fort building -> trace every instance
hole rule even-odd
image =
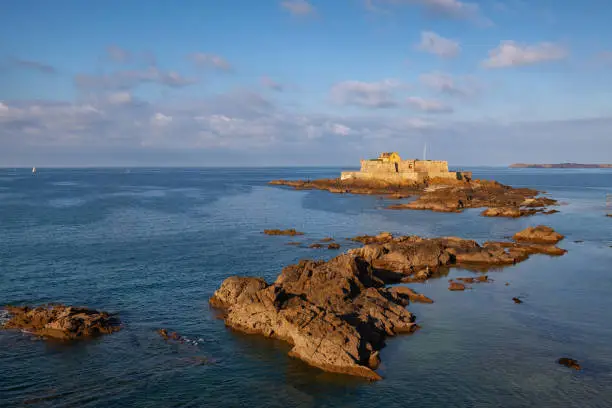
[[[360,171],[349,171],[341,173],[341,180],[357,179],[368,180],[378,180],[390,182],[404,182],[409,181],[418,182],[422,182],[429,179],[437,178],[457,180],[461,180],[465,179],[470,180],[472,176],[471,172],[449,171],[448,165],[448,161],[424,160],[413,159],[403,160],[397,152],[384,152],[377,159],[361,160],[361,167]]]

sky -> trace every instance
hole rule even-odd
[[[471,0],[129,0],[84,1],[80,0],[4,0],[0,6],[0,166],[255,166],[358,165],[359,159],[375,157],[382,151],[397,151],[405,158],[421,158],[426,143],[429,159],[447,160],[454,165],[505,165],[516,162],[579,162],[612,163],[612,21],[610,0]]]

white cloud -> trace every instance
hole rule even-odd
[[[389,108],[397,106],[397,102],[395,97],[394,92],[403,86],[401,82],[392,79],[388,79],[379,82],[345,81],[334,85],[330,91],[330,95],[333,102],[342,105],[350,105],[371,108]]]
[[[165,126],[171,123],[173,119],[173,117],[172,116],[168,116],[158,112],[159,113],[155,113],[155,115],[151,117],[151,124],[154,126]]]
[[[331,127],[332,132],[335,134],[343,136],[347,136],[350,134],[351,130],[349,127],[338,123],[334,123]]]
[[[203,68],[213,68],[224,71],[230,71],[232,68],[231,64],[225,59],[222,57],[217,55],[198,52],[189,55],[188,58],[195,63],[198,67]]]
[[[284,91],[284,86],[281,84],[277,82],[266,76],[265,76],[261,78],[261,82],[264,87],[280,92]]]
[[[305,0],[287,0],[280,3],[281,7],[283,8],[293,15],[304,16],[313,14],[316,11],[312,4]]]
[[[448,95],[466,97],[475,96],[480,90],[480,86],[474,78],[470,77],[454,77],[448,74],[436,71],[431,73],[423,74],[419,77],[420,82],[427,87],[437,91]]]
[[[77,74],[74,79],[76,86],[82,89],[92,89],[105,90],[120,89],[124,90],[131,89],[146,83],[154,83],[170,87],[181,87],[193,84],[197,81],[191,78],[187,78],[173,71],[162,71],[155,67],[149,67],[148,69],[142,70],[133,70],[117,71],[111,74],[101,75]]]
[[[451,58],[455,57],[459,54],[461,49],[458,41],[442,37],[435,32],[427,31],[423,31],[421,34],[421,42],[416,46],[420,50],[434,54],[444,58]]]
[[[567,49],[559,45],[548,42],[544,42],[532,45],[520,44],[514,41],[502,41],[498,47],[489,52],[489,58],[481,63],[485,68],[500,68],[529,65],[547,61],[561,60],[567,57],[569,53]]]
[[[419,97],[410,97],[406,99],[408,105],[423,112],[432,113],[453,113],[453,108],[439,101],[430,99],[426,99]]]
[[[544,152],[550,161],[564,160],[570,153],[572,160],[609,161],[611,148],[609,134],[612,117],[519,123],[514,121],[478,120],[468,122],[454,121],[446,116],[414,117],[401,110],[395,115],[374,111],[347,116],[330,113],[297,113],[264,103],[253,111],[253,102],[265,100],[248,92],[236,92],[201,101],[151,103],[114,105],[103,99],[87,104],[32,101],[0,101],[0,159],[4,164],[30,160],[20,152],[40,152],[38,163],[73,164],[100,165],[115,163],[119,151],[124,165],[146,155],[149,165],[172,164],[218,164],[237,163],[253,165],[286,164],[296,160],[301,164],[357,163],[359,158],[376,154],[383,144],[408,154],[422,149],[423,136],[431,140],[436,157],[458,163],[506,164],[513,161],[530,160],[525,154],[540,155]],[[54,152],[66,152],[64,156],[50,160]],[[583,135],[588,139],[576,139],[575,134]],[[175,155],[179,148],[185,153]]]

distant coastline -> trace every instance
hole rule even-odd
[[[568,168],[572,169],[585,168],[612,168],[612,164],[591,164],[569,163],[545,164],[534,164],[516,163],[509,166],[511,168],[561,168],[565,169]]]

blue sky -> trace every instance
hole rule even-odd
[[[404,156],[418,157],[426,141],[433,157],[464,165],[502,165],[519,161],[537,162],[564,161],[612,162],[612,8],[603,0],[592,0],[584,4],[571,0],[472,0],[294,0],[106,1],[102,2],[6,0],[0,14],[0,166],[201,165],[283,165],[356,164],[360,158],[378,155],[381,150],[397,150]]]

